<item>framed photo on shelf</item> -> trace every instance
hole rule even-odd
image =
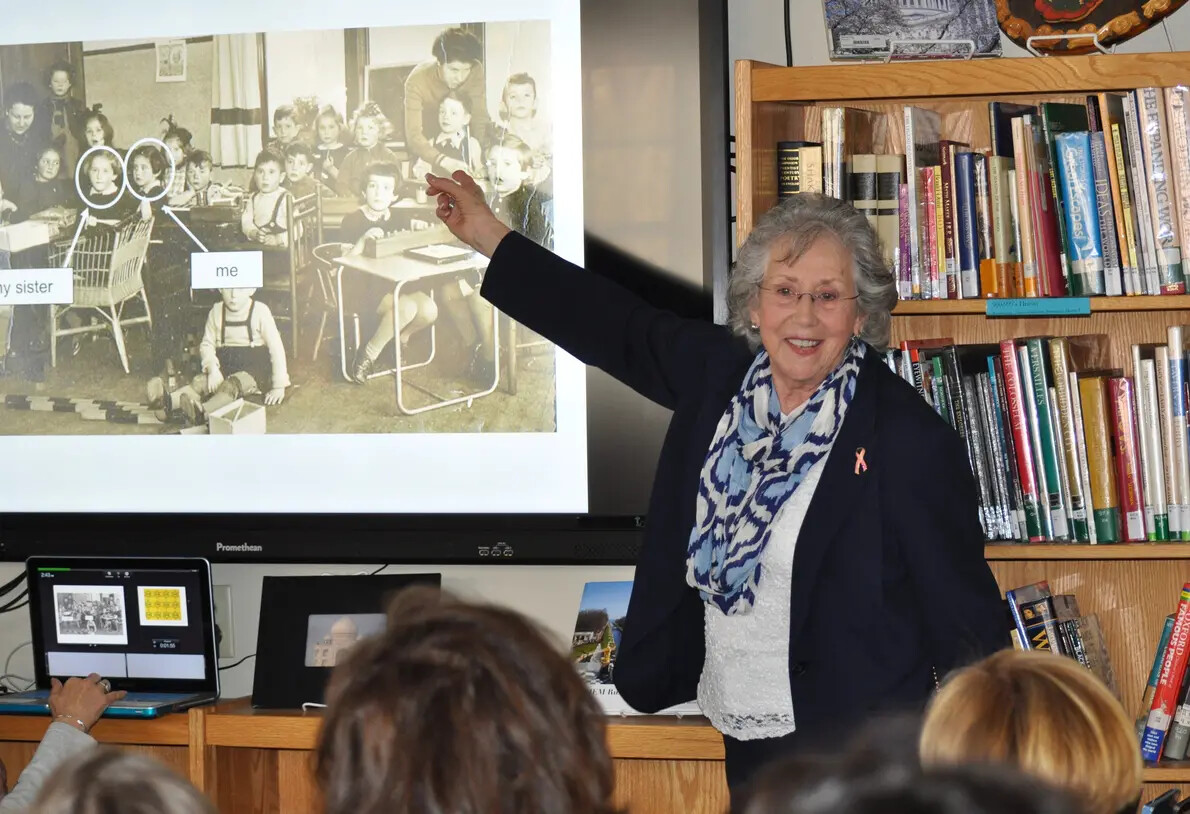
[[[252,698],[252,707],[272,709],[296,709],[307,703],[322,703],[331,668],[335,667],[357,642],[384,631],[387,607],[397,592],[414,584],[441,586],[441,575],[436,573],[294,577],[265,576],[262,581],[261,603]]]

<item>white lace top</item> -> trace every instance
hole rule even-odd
[[[789,675],[789,631],[793,554],[802,523],[829,454],[813,466],[792,496],[783,504],[774,520],[770,537],[761,556],[762,571],[751,613],[727,616],[711,603],[704,604],[706,655],[697,695],[702,712],[720,732],[740,740],[780,737],[796,730]]]

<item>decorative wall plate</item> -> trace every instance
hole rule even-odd
[[[1107,46],[1130,39],[1186,4],[1187,0],[995,0],[999,26],[1011,40],[1024,48],[1030,36],[1099,33],[1100,44]],[[1077,39],[1034,41],[1033,47],[1039,52],[1053,54],[1074,54],[1087,53],[1095,50],[1092,36]]]

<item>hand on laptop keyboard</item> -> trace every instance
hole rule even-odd
[[[48,701],[51,713],[55,721],[59,721],[75,727],[86,733],[100,717],[108,705],[125,697],[126,691],[107,691],[106,681],[101,684],[102,679],[98,674],[92,673],[85,678],[73,677],[67,680],[64,684],[57,679],[52,679]]]

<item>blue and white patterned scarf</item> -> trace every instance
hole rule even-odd
[[[752,607],[761,570],[760,563],[776,514],[815,464],[828,454],[854,394],[859,367],[867,345],[853,338],[839,366],[821,384],[800,413],[783,422],[780,402],[773,391],[770,360],[764,349],[758,354],[719,423],[701,471],[695,521],[688,544],[687,583],[700,590],[701,597],[729,615],[748,613]],[[831,420],[815,423],[823,411]]]

